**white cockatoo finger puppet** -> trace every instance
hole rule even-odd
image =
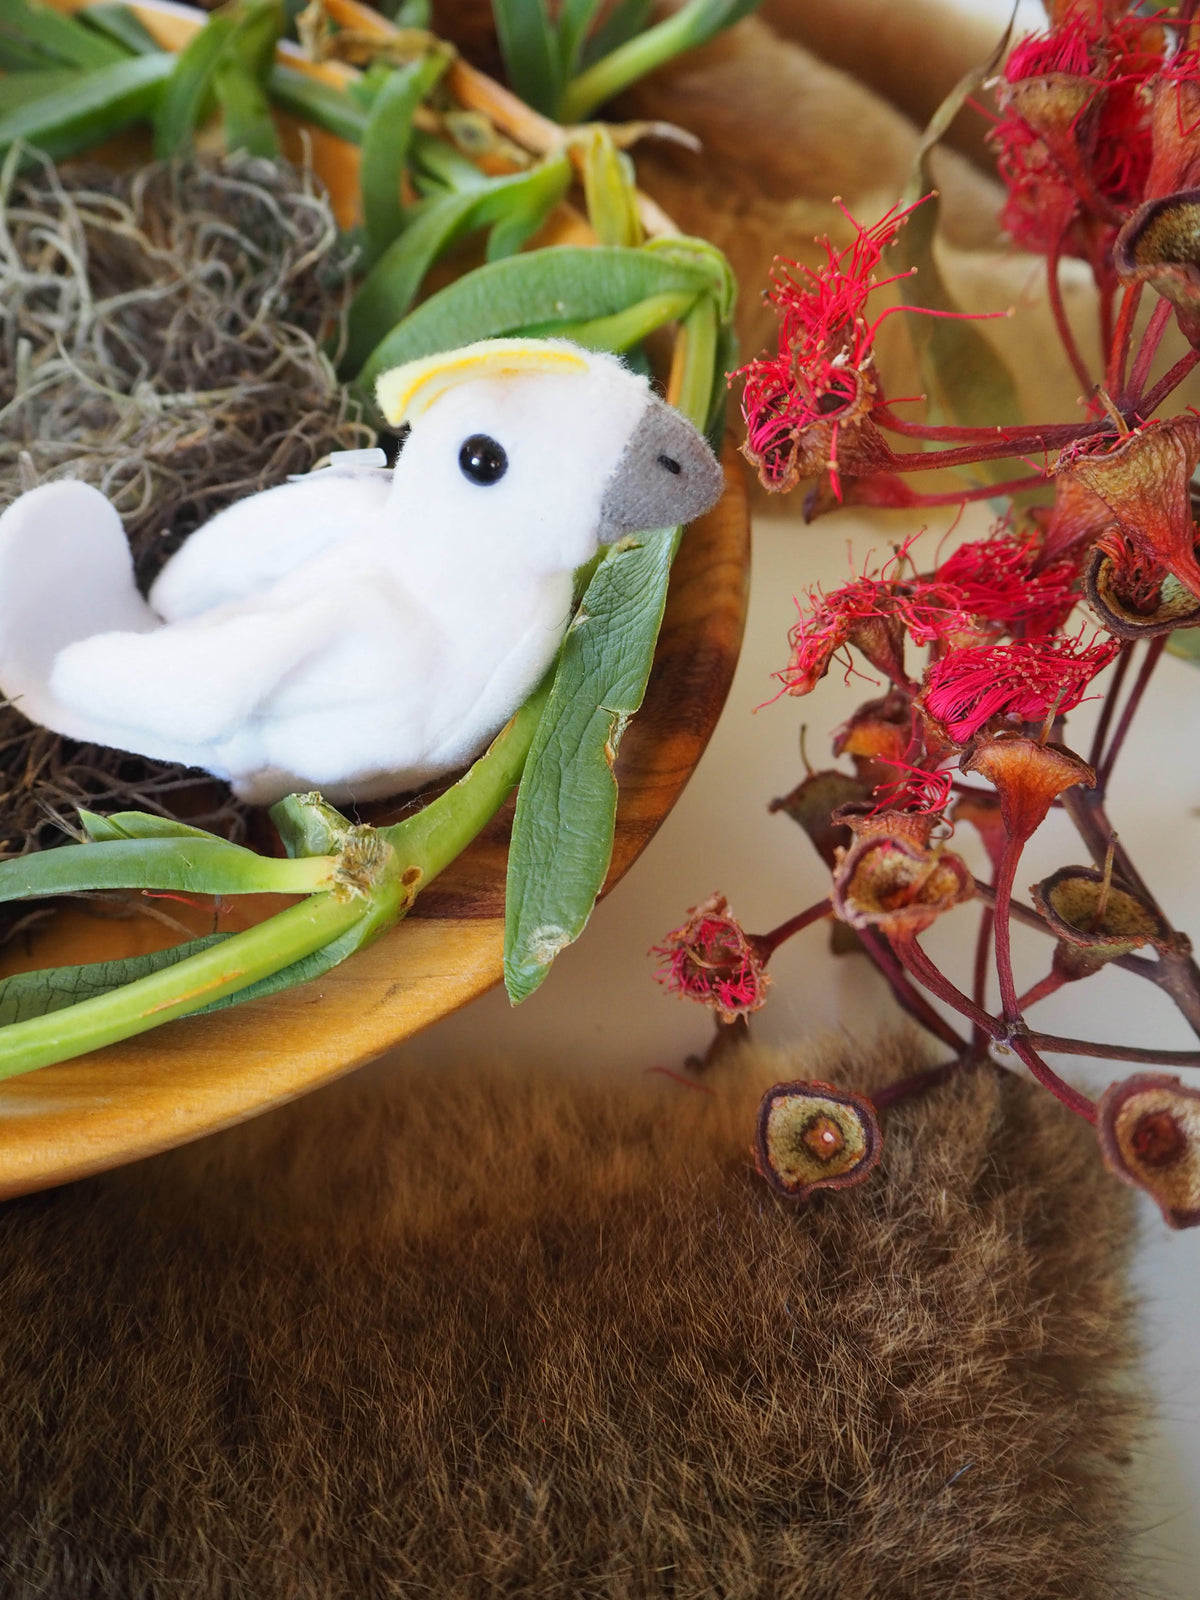
[[[238,501],[198,529],[166,565],[144,601],[135,586],[130,551],[117,513],[99,491],[76,481],[52,482],[21,495],[0,517],[0,690],[31,719],[63,735],[205,769],[228,780],[241,798],[267,804],[292,791],[319,788],[332,800],[364,800],[406,790],[472,760],[532,691],[554,657],[571,614],[574,573],[605,541],[693,519],[715,503],[723,484],[719,465],[699,432],[618,359],[553,340],[500,339],[408,364],[383,375],[377,387],[381,411],[405,442],[391,471],[381,452],[357,452],[309,475]]]

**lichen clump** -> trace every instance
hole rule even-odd
[[[342,336],[350,256],[325,197],[308,171],[244,156],[155,165],[120,173],[85,165],[60,170],[32,156],[22,176],[10,159],[0,180],[0,509],[34,484],[70,476],[91,483],[108,496],[124,520],[143,586],[194,528],[238,498],[306,471],[330,451],[375,443],[355,401],[338,382],[332,363]],[[0,706],[0,854],[59,843],[76,804],[173,812],[185,790],[191,819],[240,833],[239,811],[222,787],[183,769],[65,740],[33,726],[13,706]]]

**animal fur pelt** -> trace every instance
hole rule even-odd
[[[884,1161],[867,1185],[798,1208],[771,1195],[747,1155],[756,1102],[766,1084],[800,1072],[866,1088],[917,1065],[918,1048],[896,1040],[857,1051],[844,1042],[795,1060],[754,1051],[712,1070],[699,1089],[662,1077],[601,1081],[520,1070],[376,1070],[204,1144],[1,1209],[0,1588],[7,1600],[429,1600],[508,1596],[666,1600],[1131,1600],[1121,1560],[1130,1526],[1121,1470],[1131,1435],[1129,1311],[1122,1273],[1131,1222],[1126,1192],[1102,1171],[1087,1130],[1045,1095],[986,1067],[887,1113]]]

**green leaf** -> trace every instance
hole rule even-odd
[[[679,528],[648,533],[613,546],[593,576],[563,645],[552,694],[531,748],[518,797],[509,857],[506,896],[505,983],[511,1000],[516,1004],[540,986],[556,954],[582,932],[611,861],[617,794],[613,763],[625,726],[642,702],[665,606],[670,569],[682,533]],[[711,414],[721,328],[714,299],[704,296],[681,325],[682,378],[676,406],[698,426]]]
[[[0,1029],[0,1078],[10,1077],[99,1048],[146,1031],[238,992],[342,938],[365,915],[375,913],[379,907],[331,894],[316,894],[246,931],[196,950],[161,970],[148,972],[119,988],[91,996],[52,1012],[30,1017]],[[90,846],[82,848],[98,851],[116,847]],[[48,855],[63,855],[66,850],[47,851]]]
[[[60,84],[45,94],[0,116],[0,153],[19,140],[37,147],[57,161],[97,145],[133,122],[152,116],[173,66],[173,57],[166,53],[124,59],[115,64],[79,74],[70,84]]]
[[[53,849],[0,862],[0,902],[85,891],[120,888],[163,890],[192,894],[305,893],[332,886],[335,863],[325,858],[297,862],[266,857],[223,840],[201,835],[139,838],[125,837]]]
[[[373,102],[363,141],[360,184],[366,233],[372,260],[384,251],[399,234],[404,226],[404,213],[400,197],[401,178],[407,163],[415,111],[446,69],[450,56],[440,51],[389,74]]]
[[[179,54],[159,105],[155,130],[155,156],[161,159],[180,154],[211,110],[217,95],[218,79],[224,77],[228,85],[229,63],[238,62],[250,78],[266,82],[273,59],[275,44],[283,29],[285,14],[280,0],[237,0],[211,16]],[[237,134],[262,140],[261,111],[254,108],[244,77],[233,71],[233,88],[226,87],[226,94],[234,103]]]
[[[394,324],[411,305],[428,270],[443,252],[466,232],[475,200],[474,194],[450,193],[422,202],[411,210],[406,228],[374,265],[351,302],[347,323],[347,340],[342,369],[352,373],[362,364],[378,339],[380,330]]]
[[[356,387],[371,398],[378,375],[405,362],[487,338],[503,336],[554,323],[561,327],[616,315],[652,297],[664,294],[703,294],[709,284],[705,273],[692,265],[647,251],[613,247],[555,246],[480,267],[439,291],[392,329],[373,350],[356,380]]]
[[[0,75],[0,116],[54,92],[72,87],[79,81],[80,75],[76,69],[62,68],[49,70],[21,70]]]
[[[296,69],[276,62],[267,74],[267,90],[271,98],[285,110],[352,144],[362,144],[369,115],[348,90],[339,90]]]
[[[285,22],[285,11],[281,0],[265,0],[261,6],[247,5],[245,16],[214,74],[214,90],[222,112],[226,150],[244,150],[252,155],[273,160],[279,156],[279,144],[266,89],[266,81]]]
[[[395,906],[389,901],[385,910],[375,912],[369,911],[336,938],[300,959],[269,974],[248,987],[230,993],[189,1015],[204,1015],[283,991],[323,976],[360,949],[372,942],[395,918]]]
[[[508,79],[516,93],[530,106],[548,116],[557,116],[562,86],[562,64],[559,58],[557,37],[550,23],[544,0],[492,0],[492,8],[499,43]]]
[[[170,158],[180,153],[211,109],[214,101],[213,81],[217,66],[235,33],[236,21],[231,11],[226,9],[213,14],[178,54],[158,108],[155,123],[154,155],[157,159]]]
[[[600,6],[601,0],[562,0],[558,16],[557,30],[561,85],[575,76],[582,58],[587,32]]]
[[[644,247],[647,252],[660,259],[668,259],[704,274],[719,321],[723,326],[731,322],[737,301],[737,281],[729,261],[719,247],[702,238],[682,235],[667,235],[648,240]]]
[[[230,937],[229,933],[218,933],[140,956],[79,965],[44,969],[14,975],[0,982],[0,1026],[6,1026],[49,1014],[93,997],[111,992],[152,973],[165,969]]]
[[[362,284],[351,305],[347,322],[347,347],[343,366],[350,374],[358,370],[389,328],[393,327],[408,310],[432,264],[459,239],[506,216],[512,208],[522,209],[532,203],[552,203],[565,193],[573,178],[569,158],[560,150],[528,172],[489,181],[484,187],[464,193],[451,193],[423,203],[398,239],[385,251]]]
[[[551,697],[535,737],[518,797],[509,855],[506,892],[505,985],[514,1004],[528,997],[544,979],[555,956],[578,937],[589,917],[611,861],[617,794],[613,764],[626,723],[642,702],[665,604],[667,581],[681,530],[671,528],[616,545],[594,575],[565,641]]]
[[[213,79],[215,93],[222,113],[225,144],[228,151],[242,150],[254,156],[275,160],[279,154],[279,143],[266,92],[258,78],[239,61],[225,60],[218,64]]]
[[[128,53],[125,49],[78,21],[34,0],[4,0],[0,13],[0,38],[9,42],[19,50],[28,50],[43,58],[48,67],[62,66],[90,70],[113,65],[126,60]]]
[[[583,159],[583,176],[587,215],[601,245],[635,247],[641,245],[643,237],[637,206],[633,168],[629,158],[616,148],[610,129],[596,124],[589,131]]]
[[[511,206],[492,228],[488,236],[485,258],[489,263],[506,259],[517,254],[544,224],[549,213],[560,197],[549,192],[533,196],[525,202]]]
[[[584,65],[589,66],[625,44],[643,29],[653,7],[653,0],[618,0],[584,45],[581,58]]]
[[[414,130],[411,140],[411,161],[414,181],[421,193],[437,195],[447,191],[485,191],[493,181],[483,171],[450,141],[419,130]]]
[[[92,842],[120,839],[173,838],[205,839],[224,844],[229,842],[212,832],[191,826],[175,819],[138,811],[125,811],[103,816],[79,807],[77,814]]]
[[[690,0],[655,26],[628,39],[589,67],[568,86],[562,100],[560,120],[571,123],[585,121],[598,107],[642,77],[684,52],[696,48],[756,9],[761,0]]]
[[[135,54],[154,54],[162,48],[129,7],[118,0],[97,0],[84,7],[78,14],[89,26],[103,34],[126,51]]]
[[[34,48],[24,45],[0,32],[0,71],[11,74],[39,74],[44,71],[57,70],[61,64]]]
[[[994,429],[998,425],[1021,421],[1017,386],[1006,364],[974,323],[961,319],[961,309],[948,290],[938,267],[934,249],[941,204],[931,179],[930,156],[966,101],[996,69],[1007,47],[1011,24],[988,61],[965,75],[935,112],[922,137],[904,203],[911,206],[929,195],[909,216],[890,252],[896,271],[912,271],[904,289],[907,301],[937,315],[908,315],[907,322],[920,365],[923,384],[937,415],[956,425]],[[973,469],[999,482],[1011,476],[1011,464],[997,461]]]
[[[698,302],[695,293],[678,292],[649,297],[624,311],[609,316],[571,323],[553,321],[532,326],[522,330],[528,337],[554,337],[567,339],[589,349],[625,353],[642,342],[649,333],[669,322],[682,320]]]

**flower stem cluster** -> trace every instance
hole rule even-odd
[[[1029,490],[990,531],[930,563],[918,561],[915,536],[832,592],[812,588],[799,604],[776,696],[807,696],[837,663],[847,679],[867,674],[879,687],[833,735],[833,755],[854,765],[813,772],[773,807],[800,822],[828,874],[828,896],[761,937],[727,925],[724,901],[708,901],[660,950],[668,986],[742,1020],[765,1000],[765,961],[782,940],[827,917],[842,927],[834,948],[858,950],[876,965],[901,1007],[949,1049],[951,1059],[866,1101],[825,1085],[779,1084],[762,1103],[755,1157],[767,1181],[794,1198],[868,1177],[880,1145],[874,1113],[1000,1051],[1015,1056],[1068,1108],[1096,1126],[1105,1158],[1118,1176],[1151,1192],[1174,1227],[1200,1224],[1200,1089],[1144,1072],[1093,1100],[1059,1075],[1045,1056],[1085,1054],[1147,1066],[1200,1067],[1200,1052],[1163,1052],[1036,1031],[1027,1014],[1062,988],[1123,966],[1162,990],[1200,1037],[1200,971],[1117,836],[1105,811],[1107,786],[1172,631],[1200,626],[1200,571],[1193,477],[1200,463],[1200,413],[1157,414],[1200,360],[1200,28],[1192,3],[1153,14],[1130,0],[1054,0],[1047,31],[1019,42],[1000,71],[993,145],[1007,197],[1001,219],[1018,246],[1044,256],[1048,304],[1087,405],[1082,419],[984,427],[900,418],[879,363],[878,331],[902,305],[869,301],[910,274],[889,269],[888,253],[914,209],[894,207],[871,227],[850,219],[849,243],[827,242],[820,266],[781,265],[768,295],[779,316],[778,350],[743,369],[746,452],[769,491],[812,484],[806,508],[938,506]],[[1095,281],[1103,366],[1090,373],[1065,312],[1059,272],[1067,255],[1088,264]],[[1054,810],[1074,826],[1085,862],[1065,862],[1021,899],[1018,888],[1024,849]],[[971,919],[979,906],[970,976],[964,986],[937,965],[920,941],[937,917]],[[1046,975],[1022,994],[1014,978],[1013,935],[1028,927],[1049,939]],[[965,488],[960,468],[1024,456],[1035,476]],[[1102,702],[1087,759],[1067,745],[1067,719],[1087,698]],[[970,823],[982,839],[988,877],[977,879],[948,841],[957,823]],[[901,475],[916,470],[945,473],[945,489],[912,490]]]

